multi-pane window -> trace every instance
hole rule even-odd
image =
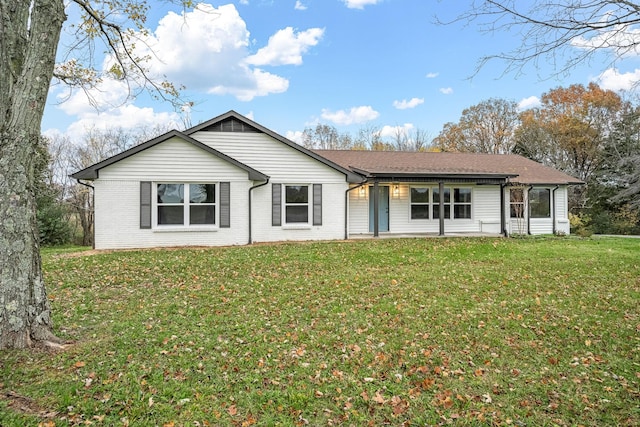
[[[440,206],[441,196],[439,187],[411,187],[411,219],[428,219],[431,211],[431,219],[440,219]],[[443,192],[442,199],[444,210],[444,219],[451,219],[453,214],[454,219],[472,219],[472,189],[467,187],[445,187]]]
[[[429,196],[430,192],[428,187],[413,187],[410,189],[411,201],[411,219],[429,219]]]
[[[290,224],[305,223],[309,222],[309,185],[285,185],[285,201],[284,205],[285,211],[285,223]]]
[[[546,188],[532,188],[529,192],[529,200],[530,212],[531,218],[549,218],[551,213],[550,208],[550,189]]]
[[[440,191],[439,187],[433,187],[433,194],[432,219],[440,219],[440,206],[439,206],[441,199]],[[450,188],[444,188],[444,193],[442,197],[442,201],[444,205],[444,219],[450,219],[451,215],[451,196]]]
[[[524,216],[525,203],[524,200],[524,188],[511,188],[510,191],[510,218],[523,218]]]
[[[454,214],[454,218],[467,219],[471,218],[471,188],[454,188],[454,197],[453,204]]]
[[[180,225],[184,226],[195,225],[215,225],[216,213],[216,188],[215,184],[204,184],[163,183],[157,185],[157,225]]]

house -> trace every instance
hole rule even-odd
[[[230,111],[183,132],[172,131],[75,173],[71,177],[94,188],[95,244],[96,249],[177,246],[215,246],[291,240],[329,240],[389,234],[451,234],[456,233],[525,234],[568,233],[567,187],[581,182],[565,174],[519,156],[470,154],[308,150],[234,111]]]

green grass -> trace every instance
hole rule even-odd
[[[131,251],[73,255],[52,251],[43,252],[43,264],[58,335],[75,343],[63,352],[31,351],[0,352],[0,389],[14,397],[0,399],[0,426],[40,425],[222,426],[277,425],[471,425],[566,426],[640,425],[640,241],[633,239],[545,239],[412,239],[265,245],[225,248]]]

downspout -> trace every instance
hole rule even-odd
[[[374,220],[374,232],[373,237],[379,237],[379,182],[375,179],[373,188],[374,192],[373,198]]]
[[[345,191],[345,228],[344,226],[345,231],[345,235],[344,239],[348,241],[348,227],[349,215],[348,202],[349,192],[350,192],[363,186],[368,184],[368,181],[364,181],[356,186],[349,188]]]
[[[527,210],[526,208],[527,216],[527,234],[531,236],[531,229],[530,224],[531,218],[530,201],[529,203],[530,197],[530,191],[532,190],[533,186],[529,186],[527,190],[527,198],[526,202]]]
[[[500,211],[501,215],[500,225],[501,229],[501,232],[504,237],[507,237],[506,223],[505,214],[506,216],[505,203],[505,192],[506,184],[500,184],[500,201],[501,207]]]
[[[555,236],[557,232],[556,219],[556,198],[555,193],[558,188],[559,190],[559,185],[556,185],[554,189],[552,191],[552,210],[551,214],[552,218],[552,231]]]
[[[264,186],[268,184],[270,179],[271,178],[267,177],[267,180],[261,184],[255,185],[249,188],[248,193],[248,204],[249,202],[248,217],[249,215],[248,222],[249,220],[248,227],[249,225],[248,232],[249,235],[248,240],[248,245],[252,244],[252,191],[257,188]]]
[[[439,235],[444,237],[445,233],[444,218],[445,214],[444,201],[444,182],[440,180],[438,184],[439,186]]]
[[[95,208],[95,187],[89,184],[82,182],[81,179],[77,179],[78,183],[91,189],[92,202],[92,206],[94,210]],[[94,223],[92,229],[92,249],[95,249],[95,216],[94,218]]]

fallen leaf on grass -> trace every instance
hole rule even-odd
[[[381,391],[377,391],[374,396],[372,400],[376,402],[377,403],[382,404],[386,403],[386,401],[380,392]]]

